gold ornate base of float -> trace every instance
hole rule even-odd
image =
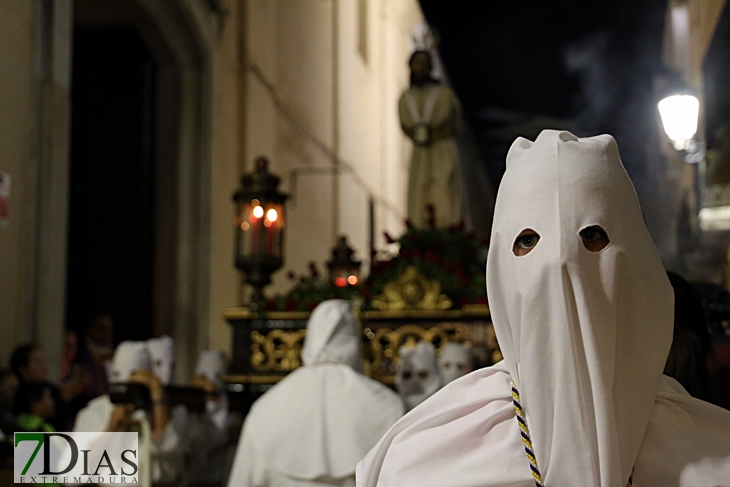
[[[392,384],[400,347],[422,340],[432,342],[438,351],[447,343],[453,341],[463,343],[472,350],[478,366],[490,365],[492,353],[487,344],[490,323],[489,308],[484,305],[475,305],[456,310],[422,309],[376,310],[356,313],[362,325],[365,366],[368,375],[386,384]],[[233,366],[229,381],[245,384],[273,384],[301,365],[301,349],[306,333],[306,323],[310,313],[296,312],[276,312],[257,315],[244,308],[230,308],[224,315],[234,329]]]

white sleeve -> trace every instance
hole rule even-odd
[[[97,402],[90,402],[87,406],[80,410],[76,417],[73,429],[74,432],[102,432],[107,430],[109,424],[110,416],[104,412],[103,408],[99,407],[101,404]]]

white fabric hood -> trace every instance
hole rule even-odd
[[[110,377],[110,382],[115,383],[121,383],[126,382],[135,371],[142,370],[151,370],[151,361],[148,349],[145,342],[129,341],[124,341],[117,346],[112,362],[112,371]]]
[[[357,464],[395,421],[403,415],[403,407],[399,397],[391,390],[355,371],[353,367],[362,368],[360,349],[360,328],[346,301],[330,300],[322,303],[314,310],[307,325],[307,335],[302,353],[304,365],[290,374],[255,402],[245,422],[229,483],[231,487],[253,485],[251,478],[268,469],[299,480],[338,479],[353,475]]]
[[[673,318],[673,291],[645,225],[634,189],[622,165],[614,139],[607,135],[580,139],[567,132],[543,131],[534,143],[519,137],[508,152],[506,171],[497,197],[487,268],[487,288],[494,328],[509,372],[519,390],[538,463],[546,485],[570,485],[579,471],[586,485],[626,485],[647,426],[672,338]],[[578,232],[594,224],[606,231],[611,243],[599,252],[587,251]],[[527,228],[541,236],[532,252],[517,258],[512,249],[517,236]]]
[[[223,377],[226,372],[226,359],[224,353],[220,350],[206,350],[201,353],[197,362],[194,373],[197,375],[203,375],[211,382],[219,387],[223,384]]]
[[[580,139],[569,133],[546,130],[533,142],[519,137],[512,145],[497,198],[487,266],[487,289],[493,322],[505,360],[490,368],[478,370],[449,384],[396,424],[358,466],[358,487],[412,487],[428,485],[533,487],[535,483],[524,451],[511,397],[511,382],[517,385],[544,486],[625,487],[633,468],[636,487],[691,487],[730,486],[730,413],[690,397],[674,381],[661,375],[672,338],[673,291],[643,220],[634,189],[620,161],[615,141],[608,135]],[[588,226],[601,226],[611,242],[597,253],[586,249],[579,233]],[[512,245],[526,228],[538,233],[539,240],[529,253],[517,258]]]
[[[170,383],[174,374],[175,359],[174,350],[174,339],[167,335],[150,339],[147,342],[152,362],[152,370],[164,386]]]
[[[456,379],[465,375],[473,370],[473,359],[469,351],[464,344],[452,342],[448,342],[442,349],[438,359],[439,373],[444,385],[451,382]]]
[[[442,384],[442,380],[440,376],[433,344],[429,342],[421,341],[415,346],[401,346],[398,353],[399,359],[394,380],[396,388],[401,396],[408,410],[413,409],[439,390]]]
[[[307,327],[307,334],[301,354],[303,365],[312,365],[326,363],[338,363],[348,365],[358,372],[363,372],[363,364],[360,350],[361,344],[361,333],[360,326],[352,313],[348,302],[341,300],[327,300],[316,307],[310,317]]]

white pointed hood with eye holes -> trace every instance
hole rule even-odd
[[[164,386],[168,384],[172,381],[175,365],[174,344],[173,338],[167,335],[164,335],[159,337],[149,339],[147,342],[152,363],[152,370]]]
[[[439,373],[435,349],[432,343],[420,340],[416,346],[401,346],[399,350],[399,361],[394,379],[394,383],[406,406],[407,410],[413,409],[440,389],[442,385],[442,379]]]
[[[634,465],[649,420],[672,338],[673,316],[673,291],[645,225],[634,189],[622,165],[614,139],[607,135],[581,139],[567,132],[543,131],[534,142],[517,138],[508,153],[507,168],[497,199],[487,269],[487,288],[494,327],[507,368],[520,393],[537,460],[546,485],[571,485],[579,471],[584,485],[625,486]],[[610,244],[596,253],[586,249],[580,236],[581,230],[595,225],[606,231]],[[512,249],[518,234],[530,228],[541,238],[527,255],[516,257]]]
[[[533,142],[519,137],[512,145],[497,198],[487,265],[487,284],[491,315],[505,361],[452,382],[394,425],[357,468],[357,487],[413,487],[425,485],[534,487],[511,397],[511,382],[517,386],[544,486],[625,487],[632,471],[636,487],[693,487],[730,486],[730,413],[691,397],[673,380],[661,375],[672,337],[673,291],[643,220],[634,189],[620,161],[615,141],[607,135],[581,139],[570,133],[546,130]],[[593,225],[602,228],[610,242],[601,251],[591,252],[583,244],[580,231]],[[540,236],[528,254],[517,257],[512,248],[518,236],[527,228]]]

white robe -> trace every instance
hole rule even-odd
[[[193,485],[197,484],[218,485],[224,481],[229,457],[234,453],[229,442],[229,431],[237,421],[229,412],[228,398],[223,388],[223,377],[226,371],[226,363],[224,354],[216,349],[201,352],[195,370],[195,375],[202,375],[218,387],[220,394],[217,400],[210,399],[206,400],[206,410],[198,413],[190,413],[187,431],[187,436],[189,444],[189,454],[182,485]]]
[[[621,164],[615,142],[609,135],[581,139],[567,132],[543,131],[534,143],[519,137],[509,151],[506,171],[498,194],[487,266],[487,288],[491,312],[504,361],[454,381],[400,420],[358,466],[357,487],[492,486],[530,487],[535,485],[512,400],[512,382],[517,388],[532,451],[544,486],[624,487],[632,474],[636,487],[705,487],[730,486],[730,412],[690,397],[676,382],[662,375],[672,337],[673,291],[645,226],[633,187]],[[599,226],[611,242],[600,251],[590,251],[581,238],[584,228]],[[540,237],[527,255],[519,256],[512,251],[522,231],[530,229]]]
[[[279,487],[354,486],[355,465],[403,413],[403,404],[396,394],[381,384],[366,377],[352,368],[359,360],[360,330],[345,301],[330,300],[321,304],[314,310],[307,327],[307,337],[302,354],[304,366],[294,371],[255,402],[245,421],[228,486],[233,487]]]

